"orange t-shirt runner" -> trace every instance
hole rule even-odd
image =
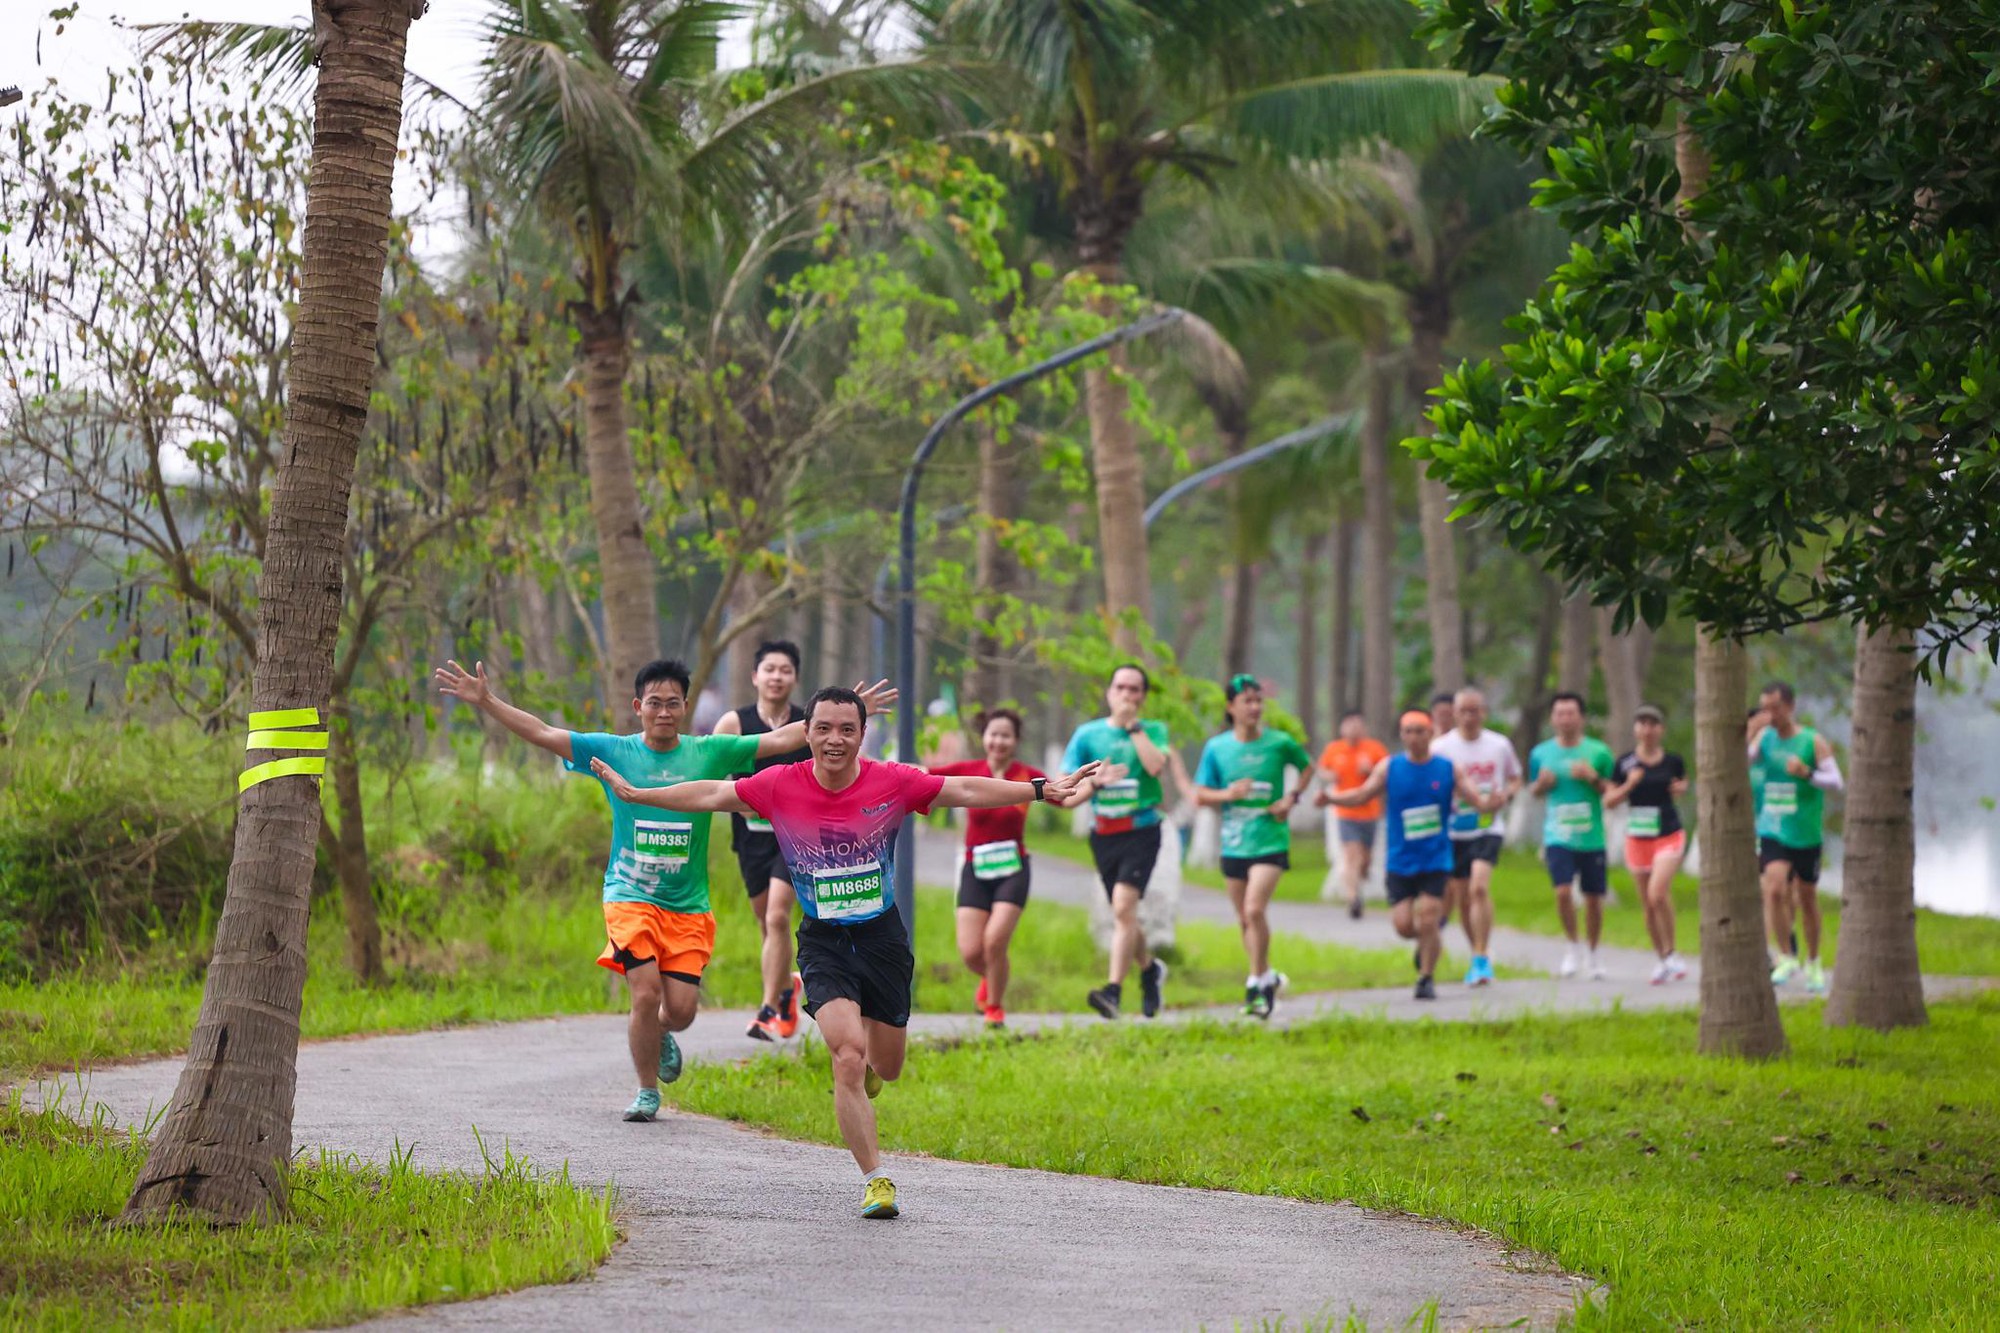
[[[1369,770],[1388,759],[1388,752],[1382,743],[1370,737],[1354,743],[1336,739],[1324,747],[1319,766],[1333,776],[1335,792],[1345,792],[1361,786]],[[1333,807],[1339,819],[1353,821],[1377,820],[1382,816],[1383,801],[1379,798],[1355,807]]]

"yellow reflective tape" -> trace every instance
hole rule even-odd
[[[246,751],[273,749],[327,749],[329,742],[329,733],[322,731],[252,731],[246,739]]]
[[[320,725],[319,711],[315,708],[297,708],[249,713],[248,724],[250,730],[313,727]]]
[[[322,775],[325,770],[325,756],[296,756],[288,758],[266,762],[245,770],[239,777],[239,793],[268,780],[291,775]]]

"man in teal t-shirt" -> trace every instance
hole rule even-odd
[[[608,941],[598,963],[625,976],[631,998],[628,1041],[640,1088],[624,1119],[649,1122],[661,1104],[657,1084],[678,1078],[682,1059],[674,1034],[693,1022],[702,974],[714,950],[715,929],[708,884],[709,818],[674,815],[617,800],[605,787],[613,815],[613,839],[601,888]],[[635,734],[577,733],[550,724],[496,697],[482,662],[470,673],[454,661],[434,672],[439,691],[482,710],[514,734],[561,759],[569,770],[590,775],[589,761],[599,757],[633,785],[657,786],[698,779],[723,779],[748,768],[757,758],[802,747],[805,727],[801,721],[755,736],[684,736],[680,731],[686,716],[689,673],[680,662],[659,659],[638,671],[632,708],[640,727]],[[889,705],[895,694],[884,681],[864,696],[873,712]]]
[[[1107,985],[1090,991],[1086,1000],[1100,1016],[1114,1020],[1120,1013],[1123,979],[1135,964],[1140,971],[1143,1015],[1153,1018],[1162,1004],[1160,987],[1167,970],[1164,961],[1151,957],[1138,922],[1138,904],[1146,892],[1161,846],[1160,808],[1162,797],[1160,775],[1170,763],[1169,736],[1163,723],[1139,718],[1150,690],[1150,677],[1137,663],[1115,667],[1107,689],[1108,716],[1085,723],[1072,736],[1062,762],[1066,772],[1098,759],[1124,770],[1124,776],[1097,785],[1092,798],[1093,826],[1089,840],[1102,885],[1111,905],[1114,923]]]
[[[1772,681],[1761,691],[1759,714],[1753,716],[1749,750],[1752,788],[1756,796],[1756,827],[1767,933],[1773,958],[1772,983],[1780,987],[1801,974],[1809,993],[1824,992],[1827,980],[1819,958],[1821,927],[1817,888],[1822,860],[1824,792],[1841,790],[1845,784],[1830,743],[1814,729],[1796,722],[1794,688],[1785,681]],[[1792,927],[1795,912],[1808,955],[1803,965],[1797,956]]]
[[[1602,979],[1606,974],[1596,955],[1602,931],[1603,900],[1608,888],[1602,796],[1615,771],[1615,757],[1605,743],[1584,734],[1584,700],[1578,693],[1563,691],[1553,697],[1550,716],[1554,737],[1537,745],[1529,756],[1528,773],[1532,791],[1548,800],[1544,825],[1544,858],[1556,896],[1559,915],[1569,945],[1559,967],[1559,977],[1576,974],[1578,936],[1574,892],[1579,887],[1584,897],[1588,946],[1587,965],[1591,979]]]
[[[1236,910],[1249,964],[1243,1013],[1268,1019],[1286,978],[1270,966],[1267,906],[1283,871],[1289,868],[1289,816],[1313,769],[1312,758],[1294,737],[1263,726],[1264,692],[1255,677],[1241,673],[1226,683],[1225,694],[1230,729],[1208,740],[1194,776],[1196,802],[1221,809],[1221,862],[1228,892]],[[1287,768],[1297,771],[1296,787],[1287,782]]]

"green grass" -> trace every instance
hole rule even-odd
[[[325,1153],[296,1163],[291,1174],[293,1216],[280,1224],[220,1230],[186,1219],[139,1227],[112,1226],[144,1161],[145,1145],[136,1133],[109,1130],[100,1116],[85,1125],[59,1111],[24,1110],[17,1096],[0,1111],[0,1327],[63,1330],[323,1327],[410,1305],[446,1302],[586,1276],[608,1253],[616,1238],[610,1191],[578,1189],[565,1175],[540,1175],[508,1155],[480,1176],[418,1173],[402,1157],[382,1170]]]
[[[1918,949],[1925,972],[1937,975],[2000,976],[2000,919],[1939,913],[1919,908],[1917,916]],[[1509,848],[1496,867],[1492,890],[1496,924],[1539,934],[1561,934],[1545,870],[1534,850]],[[1642,950],[1651,948],[1631,874],[1614,867],[1609,875],[1614,899],[1605,912],[1604,939],[1608,944]],[[1328,867],[1323,840],[1317,833],[1295,837],[1292,849],[1293,869],[1281,879],[1276,897],[1286,901],[1316,902]],[[1698,950],[1697,881],[1683,874],[1673,882],[1680,948],[1689,954]],[[1038,831],[1034,836],[1035,850],[1085,865],[1091,861],[1086,840],[1061,831]],[[1830,966],[1837,948],[1840,908],[1838,899],[1825,895],[1821,901],[1824,926],[1822,957]],[[1219,890],[1225,886],[1219,870],[1188,866],[1183,873],[1187,882]],[[1463,939],[1452,926],[1448,937]]]
[[[1990,1328],[2000,1275],[2000,994],[1934,1006],[1930,1028],[1887,1035],[1822,1027],[1818,1005],[1786,1010],[1792,1056],[1762,1066],[1696,1056],[1693,1014],[1655,1013],[1453,1024],[1334,1018],[1286,1031],[1221,1024],[1074,1030],[1039,1038],[990,1038],[919,1052],[879,1106],[888,1150],[1159,1183],[1358,1203],[1481,1227],[1609,1284],[1608,1305],[1579,1314],[1582,1327]],[[679,1106],[834,1143],[823,1052],[762,1058],[670,1089]]]
[[[401,930],[390,939],[390,982],[374,987],[359,986],[344,965],[342,928],[334,899],[322,899],[311,927],[302,1032],[309,1039],[617,1010],[625,1006],[622,987],[594,962],[605,940],[595,880],[563,902],[531,890],[510,889],[491,897],[456,891],[427,912],[421,930]],[[162,946],[144,954],[98,959],[46,980],[0,983],[0,1072],[57,1070],[184,1049],[201,998],[202,956],[187,948]],[[1007,1001],[1013,1010],[1083,1011],[1085,992],[1103,981],[1103,959],[1090,938],[1085,910],[1031,902],[1014,941],[1015,979]],[[752,1006],[760,999],[759,940],[732,856],[719,844],[712,852],[719,947],[704,984],[705,1003],[728,1007]],[[1182,924],[1168,998],[1175,1006],[1240,1001],[1244,959],[1235,930],[1195,921]],[[1398,951],[1362,950],[1281,935],[1273,949],[1297,990],[1404,984],[1409,974],[1408,956]],[[974,980],[956,959],[952,895],[926,888],[919,897],[919,1007],[940,1010],[968,1008]]]

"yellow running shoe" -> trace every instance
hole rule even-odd
[[[864,1089],[867,1097],[871,1100],[876,1099],[884,1086],[884,1079],[869,1065],[865,1070],[864,1081]],[[890,1194],[893,1196],[893,1187]]]
[[[862,1210],[863,1218],[878,1219],[889,1219],[897,1216],[896,1189],[892,1181],[885,1176],[878,1176],[866,1182]]]

